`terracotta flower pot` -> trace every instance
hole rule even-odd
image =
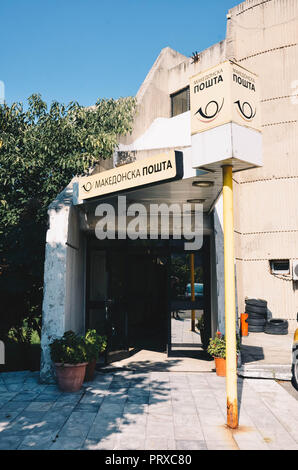
[[[215,364],[216,370],[216,374],[219,376],[225,377],[226,375],[226,360],[227,359],[223,358],[214,357]]]
[[[215,364],[216,370],[216,374],[219,376],[225,377],[226,375],[226,359],[224,358],[220,358],[214,357]],[[238,358],[238,354],[236,357],[236,368],[237,370]]]
[[[88,363],[86,367],[86,369],[84,381],[91,381],[94,379],[94,375],[96,364],[96,359],[94,359]]]
[[[57,378],[59,388],[64,392],[74,392],[78,391],[81,387],[83,383],[85,375],[86,367],[87,363],[69,364],[55,363],[56,376]]]

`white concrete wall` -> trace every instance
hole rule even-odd
[[[156,118],[143,134],[130,144],[126,145],[120,143],[119,147],[119,151],[136,151],[138,152],[148,150],[171,148],[189,147],[191,145],[190,124],[190,111],[189,111],[170,118],[166,118],[162,117]]]
[[[67,254],[66,259],[67,263],[66,270],[66,293],[65,316],[65,329],[74,331],[83,335],[85,329],[85,260],[86,244],[84,236],[80,231],[80,226],[79,222],[78,209],[71,205],[69,213],[69,225],[67,244]]]
[[[121,138],[120,141],[125,144],[129,144],[134,141],[146,131],[153,121],[157,118],[164,117],[169,118],[171,113],[169,93],[168,94],[169,70],[176,65],[186,60],[186,57],[169,47],[164,47],[147,75],[136,96],[137,102],[137,108],[136,117],[132,134]]]
[[[84,330],[84,261],[84,246],[83,239],[79,232],[77,210],[72,204],[72,184],[71,182],[49,207],[49,226],[46,238],[46,247],[44,271],[44,293],[42,319],[42,332],[41,345],[42,349],[40,378],[41,382],[50,383],[54,381],[52,364],[49,345],[53,338],[62,336],[69,329],[82,334]]]
[[[227,55],[259,75],[261,90],[261,112],[263,143],[263,167],[242,172],[235,175],[235,231],[239,311],[243,312],[245,308],[245,297],[260,297],[266,299],[273,317],[288,319],[290,330],[297,328],[296,316],[298,311],[298,283],[292,280],[290,276],[275,276],[270,272],[269,259],[289,259],[291,263],[298,258],[298,219],[297,215],[298,147],[297,129],[298,117],[298,104],[295,98],[293,85],[298,78],[298,0],[247,0],[231,10],[227,30]]]

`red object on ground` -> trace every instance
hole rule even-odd
[[[241,316],[241,335],[244,336],[248,336],[248,324],[246,320],[248,319],[248,314],[246,313],[242,313]]]

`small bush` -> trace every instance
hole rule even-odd
[[[86,348],[87,359],[89,362],[95,359],[98,359],[99,354],[105,350],[107,345],[107,340],[106,336],[102,336],[98,334],[97,333],[95,329],[91,330],[88,330],[85,336],[85,340]]]
[[[210,338],[210,339],[207,351],[211,356],[221,358],[226,358],[226,341],[225,336],[221,334],[221,332],[217,331],[214,339]],[[236,337],[237,341],[237,353],[241,352],[240,351],[240,341],[238,336]]]
[[[62,338],[55,339],[50,345],[51,357],[54,363],[71,364],[77,364],[89,361],[87,360],[87,350],[85,341],[84,337],[76,335],[73,331],[68,331],[64,333]]]

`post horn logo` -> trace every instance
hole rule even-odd
[[[91,182],[88,182],[83,185],[83,189],[87,192],[88,192],[92,189],[93,185]]]
[[[198,118],[201,122],[210,122],[216,119],[222,108],[224,103],[224,97],[221,104],[221,106],[217,101],[213,100],[206,104],[204,111],[201,106],[196,113],[195,114],[195,115],[199,115]]]
[[[240,103],[240,100],[234,102],[237,106],[237,110],[242,118],[247,121],[251,121],[255,116],[256,114],[256,110],[255,108],[255,112],[250,104],[251,103],[246,102]]]

